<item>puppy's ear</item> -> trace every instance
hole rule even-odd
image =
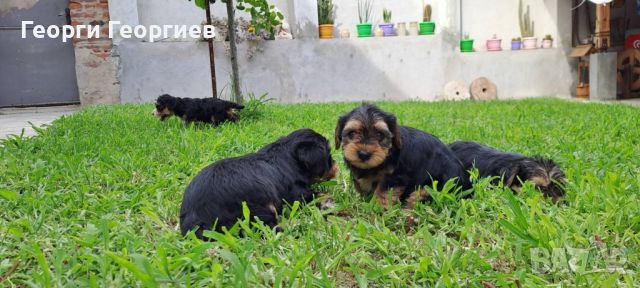
[[[401,149],[402,147],[402,140],[400,128],[400,125],[397,124],[397,120],[395,116],[391,114],[387,114],[385,118],[385,122],[387,122],[387,125],[392,132],[393,134],[393,144],[397,149]]]
[[[323,175],[328,168],[327,166],[330,161],[326,158],[331,156],[326,150],[326,147],[320,143],[311,141],[305,141],[298,144],[295,149],[295,156],[298,161],[303,169],[309,173],[313,177],[318,177]]]
[[[344,129],[344,125],[345,127],[348,118],[347,116],[343,116],[338,119],[338,120],[335,131],[335,149],[337,150],[341,148],[342,140],[342,132]]]
[[[394,132],[394,136],[393,140],[394,146],[395,146],[399,149],[403,148],[402,147],[402,139],[400,130],[399,125],[396,125],[393,134]]]
[[[516,186],[520,186],[518,182],[518,181],[517,177],[520,171],[520,165],[515,165],[510,169],[508,174],[504,173],[505,177],[507,177],[504,183],[504,185],[513,189]]]

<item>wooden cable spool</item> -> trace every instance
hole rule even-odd
[[[444,100],[450,101],[454,101],[465,100],[470,99],[470,94],[468,89],[465,83],[455,80],[456,81],[451,81],[446,84],[444,88]]]
[[[471,95],[472,100],[492,100],[497,99],[497,86],[493,82],[488,79],[484,77],[480,77],[475,80],[471,83],[471,89],[470,87]]]

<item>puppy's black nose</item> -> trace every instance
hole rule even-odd
[[[371,158],[371,153],[368,152],[363,150],[359,150],[357,154],[358,154],[358,156],[362,161],[366,161]]]

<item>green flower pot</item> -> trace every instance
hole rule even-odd
[[[419,25],[419,34],[422,35],[433,35],[435,31],[435,22],[420,22]]]
[[[473,52],[473,46],[474,40],[472,39],[465,39],[460,41],[460,48],[461,52]]]
[[[358,37],[371,37],[372,35],[372,24],[370,23],[360,23],[362,24],[357,24],[357,27]]]

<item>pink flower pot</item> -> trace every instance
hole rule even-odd
[[[536,49],[537,47],[537,38],[535,37],[526,37],[522,39],[522,49],[528,50],[531,49]]]
[[[501,51],[501,39],[490,39],[486,41],[486,46],[488,51]]]
[[[547,49],[552,48],[553,42],[553,40],[543,40],[542,43],[542,48]]]

